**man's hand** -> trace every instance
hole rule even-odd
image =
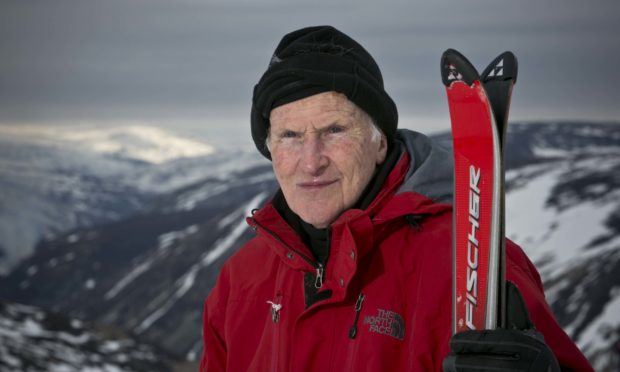
[[[530,319],[522,297],[515,285],[507,281],[507,321],[508,329],[501,329],[459,332],[452,337],[450,342],[451,352],[445,359],[443,363],[444,371],[450,372],[475,371],[536,371],[551,372],[560,371],[557,361],[551,350],[545,343],[541,334],[536,331]]]

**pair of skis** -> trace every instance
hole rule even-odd
[[[455,184],[454,189],[453,276],[453,333],[471,329],[492,329],[505,326],[505,239],[504,182],[504,148],[508,114],[512,89],[517,77],[517,60],[511,52],[504,52],[492,61],[481,75],[463,55],[451,48],[443,53],[441,61],[441,72],[448,98],[453,139]]]

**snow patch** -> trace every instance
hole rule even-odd
[[[197,225],[192,225],[182,230],[169,232],[163,234],[158,237],[158,250],[165,250],[173,244],[174,242],[182,239],[197,232],[199,229]]]
[[[71,244],[73,244],[79,241],[79,235],[77,234],[72,234],[67,237],[67,242]]]
[[[554,148],[536,146],[532,147],[532,151],[535,156],[541,158],[564,158],[570,155],[570,152],[566,150]]]
[[[25,335],[25,336],[36,337],[40,337],[45,335],[45,333],[43,329],[39,323],[29,318],[27,318],[22,324],[20,328],[21,333]]]
[[[576,343],[586,355],[592,355],[599,351],[603,351],[612,348],[614,342],[617,342],[616,335],[616,331],[620,326],[620,288],[614,287],[611,291],[612,299],[606,304],[602,313],[588,325],[588,326],[580,335]],[[595,370],[597,369],[595,364]]]
[[[110,353],[115,352],[119,350],[124,346],[122,342],[120,341],[105,341],[101,346],[99,350],[104,353]]]
[[[152,264],[152,259],[141,263],[132,269],[131,271],[115,284],[115,286],[105,293],[104,298],[105,300],[109,300],[113,298],[119,294],[124,288],[132,282],[139,276],[150,268]]]
[[[243,217],[242,220],[226,237],[215,242],[215,247],[203,256],[202,261],[202,265],[206,267],[216,260],[233,245],[233,244],[242,234],[247,229],[247,225]],[[260,206],[261,202],[268,196],[268,192],[263,192],[253,198],[246,207],[242,215],[247,216],[251,215],[252,211]]]
[[[272,172],[268,172],[240,180],[233,177],[232,181],[213,184],[209,183],[198,189],[183,195],[178,199],[176,209],[182,211],[186,211],[193,210],[200,202],[229,191],[230,189],[240,185],[240,184],[247,185],[255,184],[275,179]],[[218,174],[218,178],[225,179],[230,177],[220,171]]]
[[[32,276],[36,274],[38,272],[38,268],[37,265],[33,265],[27,268],[26,272],[28,276]]]
[[[564,173],[570,172],[566,163],[560,163],[544,172],[537,175],[522,187],[513,190],[506,195],[506,227],[508,237],[520,244],[540,271],[544,280],[556,277],[563,272],[575,262],[601,254],[601,249],[586,249],[593,237],[602,236],[609,233],[605,226],[605,222],[609,215],[617,210],[618,203],[609,203],[601,204],[594,201],[585,201],[577,203],[571,203],[572,207],[561,211],[548,207],[547,202],[550,192]],[[613,249],[608,244],[605,249]]]
[[[220,230],[223,229],[227,227],[233,223],[238,220],[239,216],[242,211],[237,210],[219,220],[216,227]]]
[[[83,328],[84,325],[83,322],[77,319],[72,319],[70,323],[72,328],[76,329],[80,329]]]
[[[57,338],[72,344],[78,345],[83,344],[91,340],[91,336],[89,334],[85,333],[76,336],[65,332],[58,332],[57,334]]]
[[[595,195],[604,194],[610,190],[610,185],[600,183],[602,184],[597,184],[589,185],[585,190],[586,193]]]
[[[177,204],[177,209],[183,211],[189,211],[194,209],[199,202],[207,199],[211,197],[216,195],[221,194],[229,190],[229,186],[224,184],[214,185],[216,186],[210,185],[205,187],[199,190],[193,192],[180,198]]]

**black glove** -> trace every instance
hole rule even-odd
[[[451,353],[444,359],[443,368],[445,372],[482,371],[532,371],[555,372],[560,370],[557,360],[550,349],[545,343],[542,335],[535,330],[519,291],[514,284],[507,282],[507,323],[508,329],[501,329],[460,332],[454,335],[450,340]]]

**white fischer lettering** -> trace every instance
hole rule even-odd
[[[467,277],[466,312],[466,324],[469,329],[475,330],[474,319],[474,311],[477,304],[477,294],[478,296],[477,283],[478,255],[478,242],[477,233],[479,229],[480,205],[480,191],[479,187],[480,175],[480,168],[476,169],[473,165],[470,165],[469,215],[470,231],[468,235],[467,264],[468,262],[467,273]]]

